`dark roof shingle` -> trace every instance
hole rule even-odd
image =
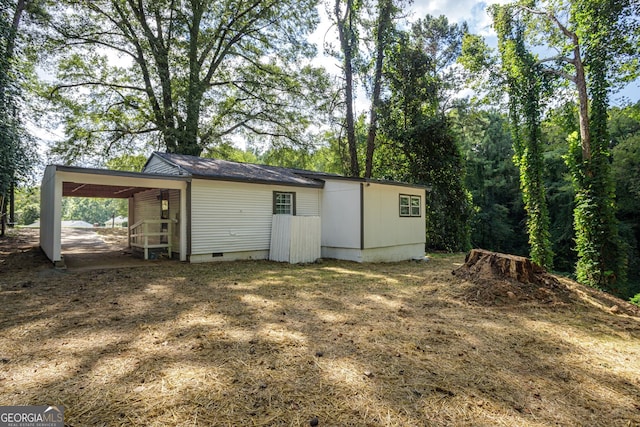
[[[193,176],[214,179],[263,183],[269,183],[300,186],[323,187],[323,181],[319,179],[314,179],[303,176],[296,170],[286,168],[255,164],[234,162],[230,161],[179,154],[164,153],[157,152],[153,153],[168,162],[182,169]]]

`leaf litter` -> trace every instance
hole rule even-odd
[[[101,425],[219,425],[320,426],[507,425],[534,426],[559,425],[619,426],[640,425],[640,319],[632,313],[610,311],[611,300],[603,300],[573,282],[558,277],[563,296],[552,304],[533,293],[523,299],[501,298],[484,290],[477,299],[479,285],[450,273],[464,263],[464,254],[435,255],[426,263],[361,264],[330,260],[308,265],[291,265],[260,261],[200,264],[159,261],[140,267],[55,272],[30,239],[20,231],[0,243],[0,405],[56,404],[65,406],[65,423],[70,426]]]

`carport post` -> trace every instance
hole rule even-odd
[[[187,202],[187,196],[189,184],[185,182],[180,190],[180,219],[179,223],[180,231],[180,261],[188,261],[188,255],[187,253],[188,249],[188,245],[187,241],[188,237],[187,235],[188,231],[187,222],[191,220],[189,213]]]
[[[61,218],[63,187],[63,178],[57,173],[55,165],[48,165],[45,170],[41,186],[40,214],[40,246],[50,260],[57,266],[62,264],[61,251]]]
[[[61,224],[62,220],[61,216],[62,208],[63,186],[62,178],[56,173],[55,184],[53,215],[53,260],[55,267],[65,268],[63,257],[61,253]]]

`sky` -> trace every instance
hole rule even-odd
[[[506,4],[513,0],[489,0],[485,1],[467,0],[414,0],[407,9],[408,21],[414,21],[429,14],[436,17],[443,15],[447,17],[450,23],[459,23],[466,22],[471,33],[483,36],[490,47],[496,48],[497,42],[496,34],[491,25],[491,19],[486,9],[493,4]],[[640,100],[640,79],[629,85],[618,93],[611,95],[610,105],[620,105],[629,100],[636,102]],[[328,19],[322,5],[320,11],[322,21],[317,30],[309,38],[318,44],[320,53],[322,50],[322,42],[325,38],[337,37],[335,29],[330,29]],[[340,69],[334,59],[321,56],[313,62],[317,65],[323,65],[332,73],[339,73]],[[362,112],[368,108],[368,101],[363,92],[359,90],[355,102],[356,112]],[[469,95],[465,91],[464,95]]]
[[[414,0],[408,7],[406,11],[409,21],[414,21],[427,15],[438,16],[443,15],[447,17],[450,23],[458,23],[467,22],[470,32],[484,37],[489,45],[494,47],[497,43],[495,33],[491,27],[491,19],[487,12],[487,7],[492,4],[505,4],[511,0],[488,0],[480,2],[473,0]],[[317,66],[323,65],[331,74],[339,75],[340,69],[335,59],[322,55],[322,41],[331,41],[337,37],[336,29],[330,27],[330,23],[326,13],[326,6],[319,6],[321,22],[317,30],[308,38],[318,45],[320,56],[312,62]],[[640,79],[627,87],[619,93],[612,96],[611,105],[621,105],[625,98],[634,102],[640,100]],[[365,112],[369,107],[369,102],[363,90],[359,90],[356,94],[355,107],[357,113]],[[61,134],[56,135],[40,129],[38,136],[45,140],[58,139]],[[460,95],[469,95],[466,91]],[[332,0],[327,1],[333,4]]]
[[[450,23],[456,23],[460,24],[466,21],[472,33],[481,35],[485,37],[495,38],[495,34],[491,27],[491,20],[486,10],[489,5],[496,3],[501,4],[508,3],[509,0],[489,0],[484,2],[480,2],[472,0],[414,0],[407,8],[405,12],[409,21],[414,21],[427,15],[438,16],[442,15],[446,16]],[[325,11],[326,7],[321,5],[318,9],[320,13],[321,22],[317,29],[309,38],[321,47],[323,41],[326,40],[330,41],[337,36],[337,31],[331,27]]]
[[[416,0],[411,7],[415,14],[416,18],[423,17],[427,14],[435,16],[445,15],[450,22],[461,23],[465,20],[468,24],[472,33],[485,36],[496,35],[490,27],[491,23],[490,18],[486,11],[487,6],[497,3],[503,4],[508,2],[504,0],[480,2],[472,0]]]
[[[467,22],[470,32],[485,37],[489,46],[497,44],[495,33],[491,27],[491,20],[486,10],[488,6],[495,3],[504,4],[511,0],[490,0],[483,2],[472,0],[414,0],[404,12],[407,17],[407,21],[412,22],[424,17],[428,14],[437,17],[441,15],[446,16],[450,24]],[[323,66],[330,74],[341,75],[340,66],[336,59],[323,54],[323,42],[333,43],[334,48],[337,48],[337,30],[332,27],[326,12],[326,6],[321,5],[318,9],[320,14],[321,22],[315,32],[309,36],[309,40],[315,43],[318,47],[319,56],[311,62],[316,66]],[[362,87],[356,89],[355,94],[354,107],[356,115],[367,111],[370,107],[370,103]],[[459,94],[463,97],[471,94],[470,90],[464,90]],[[334,0],[327,0],[332,4]]]
[[[472,33],[481,35],[490,39],[495,37],[495,33],[491,27],[491,20],[486,10],[489,5],[494,4],[505,4],[511,0],[490,0],[481,2],[473,0],[414,0],[407,8],[405,12],[409,21],[414,21],[429,14],[436,17],[443,15],[447,17],[450,23],[456,23],[460,24],[466,21]],[[326,7],[319,5],[319,10],[321,17],[321,23],[315,32],[308,38],[320,45],[325,38],[328,40],[336,36],[336,30],[329,28],[330,24],[325,11]]]
[[[445,15],[450,22],[460,23],[466,21],[469,26],[470,32],[485,37],[489,46],[496,47],[497,41],[496,35],[491,26],[491,19],[486,10],[487,7],[492,4],[506,4],[512,0],[489,0],[484,2],[480,2],[472,0],[416,0],[411,7],[417,17],[424,17],[427,13],[434,16]],[[620,105],[625,103],[625,98],[634,102],[640,101],[640,80],[636,80],[623,89],[618,93],[612,95],[610,101],[610,105]]]

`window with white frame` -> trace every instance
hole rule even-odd
[[[421,217],[421,196],[407,195],[403,195],[401,194],[399,198],[399,212],[401,217]]]
[[[295,199],[295,192],[273,192],[273,214],[283,214],[294,215],[296,214]]]

